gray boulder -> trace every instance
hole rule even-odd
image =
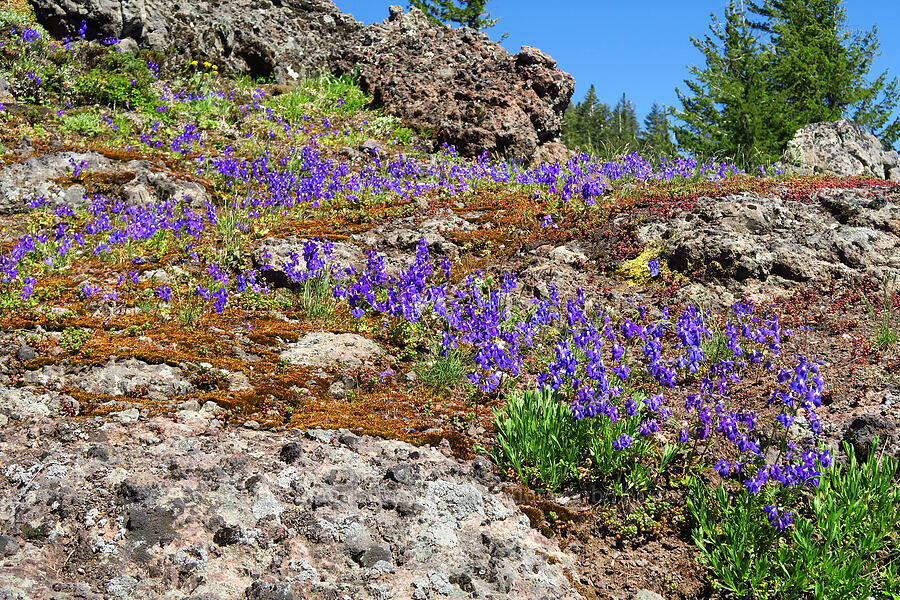
[[[808,125],[799,130],[788,144],[783,161],[784,166],[789,170],[805,174],[832,174],[840,176],[870,176],[893,181],[900,181],[900,155],[894,150],[885,150],[878,139],[849,120],[842,119],[835,122],[821,122]]]
[[[533,529],[510,495],[480,481],[476,464],[459,462],[432,448],[329,430],[262,432],[239,428],[210,430],[205,420],[152,418],[130,423],[79,421],[72,442],[60,443],[54,427],[11,427],[0,436],[0,526],[7,536],[0,536],[0,598],[223,598],[350,598],[362,600],[424,598],[514,598],[518,600],[581,600],[571,581],[576,576],[576,563],[552,541]],[[68,557],[73,577],[63,579],[49,566]],[[112,461],[85,457],[101,438]]]
[[[339,334],[323,331],[307,333],[281,353],[280,357],[293,364],[305,366],[331,367],[341,365],[356,367],[371,362],[384,352],[377,343],[357,334],[347,333]]]
[[[809,203],[785,200],[778,197],[753,194],[730,195],[720,198],[701,198],[696,207],[670,219],[650,222],[638,231],[641,243],[662,243],[669,268],[687,274],[700,272],[722,280],[804,282],[846,278],[851,280],[867,273],[883,281],[900,273],[900,220],[900,209],[891,196],[878,191],[857,189],[819,191],[818,202]]]

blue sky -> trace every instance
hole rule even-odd
[[[591,84],[595,84],[600,99],[612,105],[624,91],[635,104],[642,119],[654,101],[678,107],[675,86],[683,88],[689,64],[702,64],[702,57],[690,42],[689,36],[700,37],[708,31],[710,12],[722,17],[727,0],[579,0],[550,2],[535,0],[489,0],[488,9],[501,22],[487,32],[494,40],[507,31],[510,36],[502,43],[511,52],[517,52],[522,44],[540,48],[557,60],[561,68],[571,73],[576,79],[575,100],[581,99]],[[850,28],[865,29],[877,25],[882,55],[876,59],[872,72],[879,73],[887,68],[892,76],[900,77],[900,11],[895,0],[844,0]],[[387,18],[389,4],[407,4],[405,0],[334,0],[337,7],[367,24]]]

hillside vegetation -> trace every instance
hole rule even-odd
[[[582,570],[573,583],[584,597],[618,597],[621,589],[651,588],[670,598],[900,598],[900,493],[896,487],[895,430],[877,423],[880,442],[845,435],[847,420],[872,411],[900,384],[895,269],[897,229],[897,185],[880,179],[784,175],[770,164],[745,172],[730,163],[672,156],[650,162],[633,153],[602,161],[585,153],[551,165],[460,158],[451,146],[429,154],[428,132],[415,131],[376,106],[351,77],[319,76],[294,86],[220,76],[214,63],[168,64],[165,56],[121,51],[115,41],[54,40],[21,8],[0,9],[0,75],[7,88],[0,112],[0,185],[4,191],[0,253],[0,342],[6,350],[1,395],[23,387],[51,394],[58,418],[144,419],[208,405],[222,427],[273,430],[326,428],[437,446],[448,442],[456,458],[490,457],[534,527],[569,550]],[[779,215],[802,211],[877,232],[840,254],[840,269],[786,275],[787,258],[765,271],[744,261],[758,248],[739,248],[700,263],[667,227],[678,221],[689,238],[702,235],[719,199]],[[17,407],[2,415],[11,428],[26,417]]]

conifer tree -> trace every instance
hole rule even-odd
[[[481,30],[497,25],[498,19],[492,18],[486,9],[488,0],[409,0],[409,7],[414,7],[423,11],[428,18],[435,22],[446,24],[455,24]]]
[[[602,146],[608,141],[609,133],[610,110],[609,106],[599,100],[594,86],[592,84],[582,101],[574,105],[570,104],[564,116],[562,126],[562,134],[564,143],[571,147],[577,147],[584,151],[597,153]]]
[[[891,120],[889,115],[898,105],[897,79],[889,80],[886,70],[870,82],[867,77],[879,47],[876,27],[864,33],[849,31],[846,26],[846,13],[840,0],[765,0],[749,2],[750,12],[762,19],[754,23],[754,27],[770,36],[772,53],[769,75],[772,88],[783,100],[781,128],[777,136],[785,142],[803,125],[820,121],[833,121],[845,116],[875,134],[889,147],[900,137],[900,119]]]
[[[759,164],[775,159],[780,151],[781,138],[775,132],[772,124],[783,104],[773,92],[767,78],[772,62],[772,55],[760,42],[757,34],[747,20],[744,9],[733,0],[727,6],[724,24],[711,14],[710,33],[702,39],[690,38],[694,45],[704,56],[705,64],[704,68],[694,65],[688,69],[694,79],[685,81],[687,92],[675,89],[683,108],[675,113],[682,123],[673,128],[679,146],[696,155],[729,158],[744,164]]]
[[[660,157],[669,157],[675,155],[675,148],[671,138],[671,131],[666,108],[655,101],[644,121],[644,125],[640,140],[643,152],[649,155]]]
[[[634,150],[640,130],[639,122],[634,103],[627,99],[626,94],[623,93],[620,99],[612,111],[610,144],[612,149],[616,154],[629,150]]]

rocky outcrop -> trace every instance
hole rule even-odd
[[[844,119],[833,122],[821,122],[808,125],[799,130],[788,144],[783,163],[788,170],[806,174],[832,174],[840,176],[870,176],[893,181],[900,181],[900,155],[894,150],[885,150],[879,140],[872,134],[863,130],[851,121]]]
[[[832,278],[857,278],[866,273],[884,281],[900,273],[900,206],[893,197],[882,190],[823,190],[815,203],[786,200],[779,197],[748,194],[701,200],[698,206],[672,219],[648,224],[640,229],[639,238],[644,244],[662,240],[669,267],[686,275],[702,271],[707,275],[721,279],[765,281],[772,278],[795,282],[822,281]]]
[[[497,598],[578,600],[568,578],[576,566],[552,541],[530,528],[528,519],[506,495],[485,458],[462,464],[433,449],[335,431],[315,430],[278,435],[247,430],[223,430],[209,412],[183,409],[172,419],[157,417],[117,423],[96,419],[73,422],[40,419],[0,430],[0,598],[117,598],[274,599]]]
[[[165,53],[183,66],[192,60],[209,60],[229,71],[248,73],[255,77],[275,76],[282,84],[310,74],[329,70],[331,52],[364,28],[351,16],[342,14],[330,0],[291,0],[284,2],[263,1],[256,3],[189,0],[185,2],[169,0],[32,0],[39,22],[57,36],[75,36],[84,20],[89,38],[112,38],[125,40],[125,48],[137,46]]]
[[[575,87],[572,76],[557,69],[555,61],[536,48],[522,47],[520,54],[511,56],[498,44],[491,42],[485,35],[470,29],[452,29],[434,25],[417,9],[405,14],[395,6],[391,8],[391,17],[382,24],[372,25],[364,31],[359,43],[341,50],[336,65],[345,72],[359,64],[362,87],[391,112],[418,129],[435,132],[438,140],[452,144],[464,155],[477,155],[484,151],[515,157],[531,157],[542,143],[557,141],[560,131],[560,120]]]
[[[348,73],[358,70],[361,87],[389,112],[401,118],[409,125],[431,133],[437,141],[453,144],[461,154],[472,156],[486,152],[512,157],[532,157],[540,145],[559,139],[560,120],[574,90],[574,78],[556,68],[556,63],[542,51],[527,46],[514,56],[479,32],[467,28],[453,29],[433,24],[417,9],[405,14],[400,7],[391,7],[387,21],[366,27],[339,11],[330,0],[263,1],[255,4],[199,0],[31,0],[40,21],[57,36],[74,36],[85,20],[90,36],[124,38],[126,46],[149,48],[173,57],[179,66],[193,60],[209,60],[229,70],[276,78],[281,83],[290,83],[312,74],[323,72]]]
[[[67,206],[73,209],[82,209],[86,204],[86,179],[122,185],[122,198],[129,204],[145,204],[162,201],[185,202],[195,208],[203,207],[209,198],[204,187],[196,183],[175,178],[169,173],[161,171],[159,166],[145,160],[135,160],[124,162],[109,159],[95,152],[81,152],[65,151],[30,156],[21,162],[0,166],[0,215],[17,214],[27,211],[30,203],[38,201],[52,208]]]
[[[118,362],[112,359],[105,365],[90,368],[68,367],[61,365],[49,365],[37,370],[26,372],[24,379],[29,383],[45,387],[74,388],[93,394],[104,394],[114,396],[130,396],[145,395],[156,400],[163,400],[167,397],[187,394],[194,390],[192,384],[185,379],[182,369],[163,364],[150,364],[131,358]]]

